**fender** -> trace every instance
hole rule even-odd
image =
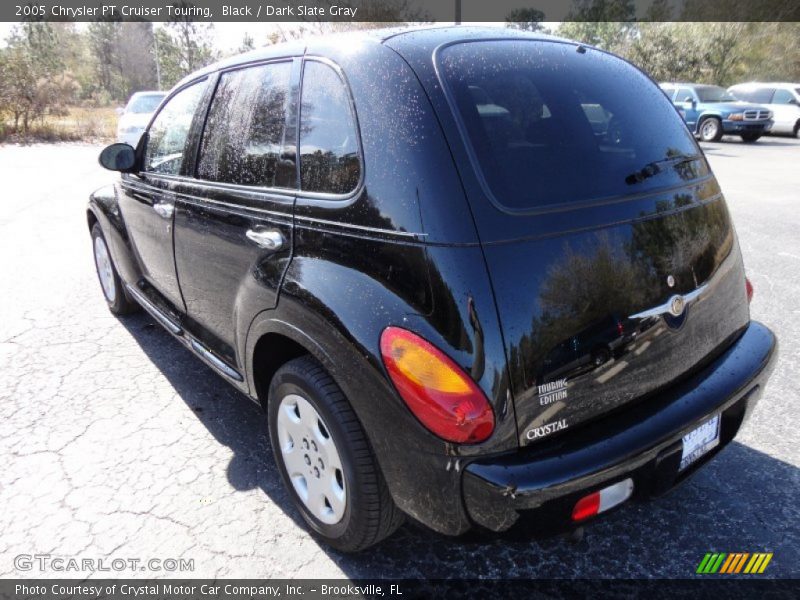
[[[127,283],[138,281],[142,276],[141,270],[138,264],[133,251],[128,233],[118,202],[116,184],[111,184],[97,190],[91,194],[87,208],[87,217],[90,230],[94,219],[99,223],[107,242],[113,261],[122,280]]]
[[[721,124],[724,118],[718,111],[709,110],[703,112],[699,114],[695,123],[694,129],[694,133],[699,133],[699,127],[703,120],[709,117],[713,117],[719,119]]]

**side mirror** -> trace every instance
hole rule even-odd
[[[124,115],[125,109],[122,107],[118,107],[120,106],[116,107],[115,111],[118,116],[121,116],[123,113]]]
[[[124,143],[115,143],[108,146],[100,153],[99,160],[100,165],[109,170],[124,172],[129,172],[133,171],[136,163],[136,155],[133,147]]]

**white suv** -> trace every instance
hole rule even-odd
[[[762,83],[752,82],[734,85],[727,90],[740,100],[766,105],[773,113],[774,124],[771,132],[776,133],[789,133],[797,137],[800,133],[800,83]]]

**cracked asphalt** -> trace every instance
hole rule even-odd
[[[378,547],[357,556],[342,555],[318,544],[305,530],[282,488],[266,439],[265,421],[260,411],[170,337],[144,313],[118,320],[106,310],[94,271],[84,208],[89,193],[115,177],[97,166],[99,147],[90,145],[0,146],[0,283],[0,577],[101,576],[88,570],[69,572],[26,570],[14,558],[20,555],[99,559],[193,559],[194,572],[172,572],[150,567],[111,575],[158,577],[527,577],[683,577],[691,575],[705,551],[775,552],[766,576],[798,578],[800,557],[800,439],[798,413],[800,369],[800,211],[798,207],[800,140],[767,137],[752,146],[733,141],[704,146],[727,197],[755,292],[751,314],[776,330],[782,347],[779,362],[763,400],[734,443],[685,485],[652,503],[630,505],[587,528],[585,539],[576,543],[560,538],[535,541],[524,530],[497,538],[446,539],[410,523]]]

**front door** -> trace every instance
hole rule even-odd
[[[797,99],[792,92],[786,89],[777,89],[773,96],[769,108],[774,112],[774,130],[784,133],[788,133],[794,130],[796,123],[800,122],[800,106]]]
[[[677,89],[675,96],[674,103],[678,105],[684,112],[684,118],[690,130],[695,132],[699,113],[696,96],[691,88],[682,87]]]
[[[188,86],[174,94],[158,113],[148,132],[142,169],[138,174],[124,176],[121,181],[119,204],[142,274],[142,280],[136,283],[155,300],[166,300],[168,310],[183,312],[184,306],[176,274],[172,239],[175,204],[175,188],[184,164],[184,158],[191,126],[207,83],[202,81]]]
[[[299,62],[287,59],[225,71],[219,76],[201,136],[195,173],[178,187],[175,217],[175,251],[176,265],[187,313],[186,328],[215,356],[240,373],[245,366],[237,352],[237,334],[243,336],[256,313],[275,306],[282,277],[292,256],[293,240],[293,213],[297,183],[296,148],[296,82],[299,75]]]

